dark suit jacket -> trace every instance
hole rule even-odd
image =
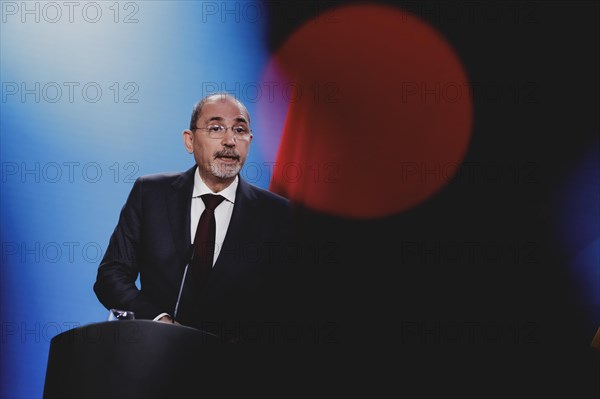
[[[184,173],[148,175],[137,179],[121,212],[118,223],[110,239],[109,245],[99,267],[94,290],[101,303],[108,309],[113,308],[134,311],[137,318],[151,319],[163,312],[173,314],[185,267],[191,254],[190,213],[195,166]],[[285,280],[291,235],[291,214],[289,202],[285,198],[247,183],[240,177],[232,216],[222,248],[206,285],[199,293],[187,278],[178,314],[182,324],[219,333],[220,323],[243,320],[260,322],[273,317],[283,304],[280,295],[286,291]],[[141,289],[134,285],[139,273]]]

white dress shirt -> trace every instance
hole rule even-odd
[[[215,248],[213,260],[213,267],[216,262],[226,235],[229,223],[232,215],[238,183],[238,177],[226,188],[218,193],[214,193],[202,180],[199,171],[198,167],[194,176],[194,185],[192,195],[192,199],[190,217],[190,229],[191,245],[193,242],[201,214],[205,209],[205,204],[200,195],[208,194],[217,194],[226,198],[216,207],[214,212],[216,225],[215,242]],[[155,322],[164,316],[169,316],[169,313],[162,313],[154,318]]]
[[[213,260],[213,267],[216,262],[226,235],[229,223],[232,215],[238,183],[238,177],[226,188],[220,192],[214,193],[202,180],[199,173],[199,169],[197,167],[194,179],[194,186],[192,196],[190,223],[190,230],[191,244],[193,244],[199,220],[201,215],[205,208],[204,202],[200,196],[206,194],[217,194],[222,196],[226,199],[216,207],[214,212],[216,225],[215,242],[215,248]]]

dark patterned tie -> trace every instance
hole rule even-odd
[[[206,207],[201,216],[197,228],[194,241],[194,253],[192,263],[192,273],[199,289],[203,287],[212,269],[214,255],[215,245],[216,223],[214,215],[214,210],[225,198],[219,195],[209,194],[201,195]]]

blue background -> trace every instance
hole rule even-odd
[[[87,2],[78,2],[70,18],[67,5],[49,6],[42,2],[2,2],[1,61],[2,98],[0,115],[2,176],[1,208],[2,228],[1,307],[2,325],[2,368],[0,398],[41,398],[50,338],[74,326],[106,320],[108,314],[92,292],[97,267],[124,202],[135,178],[148,173],[185,170],[193,165],[193,158],[184,150],[181,134],[188,126],[194,102],[215,89],[256,97],[252,91],[268,58],[264,37],[266,18],[256,3],[232,2],[223,11],[219,2],[142,2],[97,2],[85,8]],[[256,165],[275,158],[260,153],[261,129],[253,125],[256,137],[247,162]],[[258,186],[268,187],[268,170],[257,171],[255,166],[249,179]],[[245,101],[252,116],[255,104]]]

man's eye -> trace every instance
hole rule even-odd
[[[213,133],[217,133],[223,130],[221,126],[217,125],[212,125],[208,127],[208,131]]]
[[[245,127],[241,126],[237,126],[233,128],[234,132],[238,134],[244,134],[248,131],[247,130]]]

